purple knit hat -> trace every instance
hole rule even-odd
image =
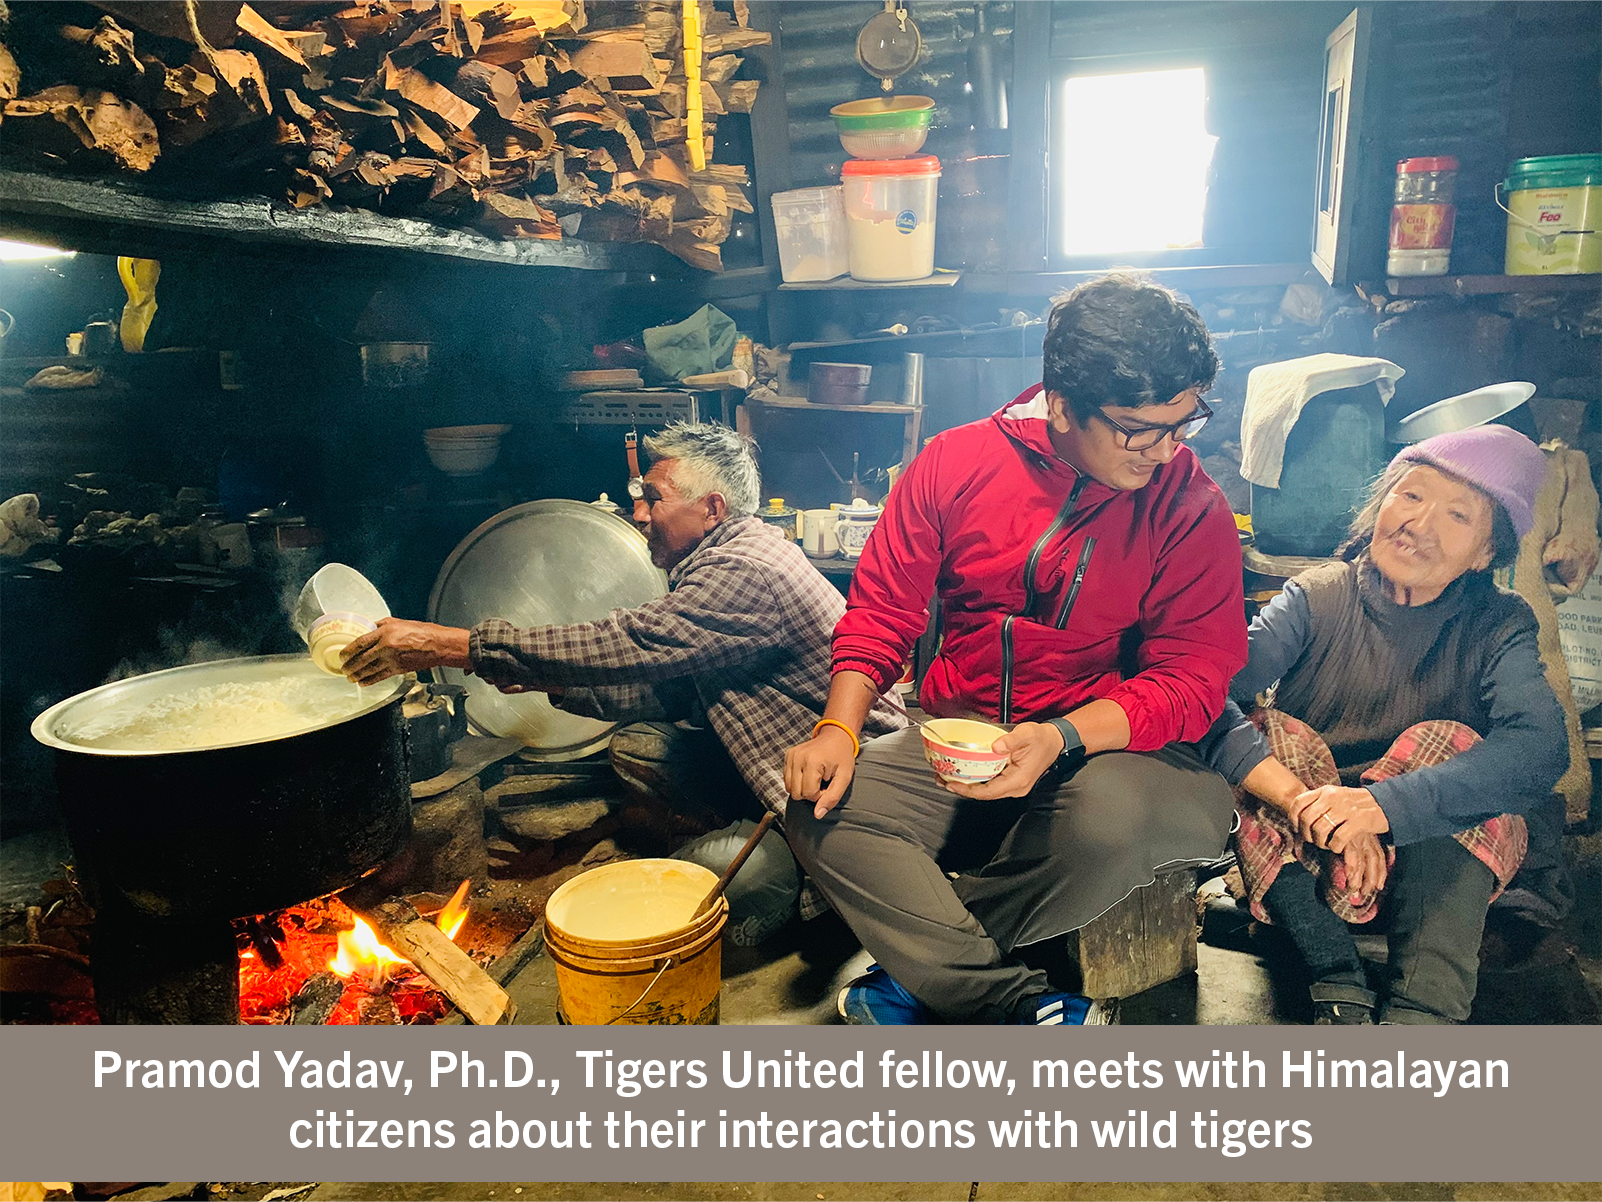
[[[1433,466],[1470,484],[1500,504],[1521,540],[1532,527],[1534,503],[1547,469],[1546,455],[1528,437],[1512,429],[1497,425],[1485,425],[1438,435],[1402,449],[1391,463],[1415,462]]]

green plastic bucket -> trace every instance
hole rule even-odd
[[[1508,178],[1499,185],[1497,202],[1508,215],[1504,271],[1510,275],[1581,274],[1602,272],[1602,154],[1530,157],[1513,163]],[[1508,195],[1505,205],[1500,197],[1502,190]]]

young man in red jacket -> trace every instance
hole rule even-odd
[[[1085,925],[1169,865],[1206,862],[1221,854],[1233,821],[1232,793],[1191,749],[1222,710],[1229,682],[1247,659],[1240,558],[1230,506],[1184,443],[1211,415],[1201,398],[1220,366],[1196,309],[1168,290],[1136,276],[1112,275],[1081,286],[1053,307],[1043,347],[1043,382],[987,419],[946,431],[917,456],[898,483],[864,551],[833,644],[833,680],[827,708],[811,739],[786,753],[787,835],[799,860],[880,965],[842,991],[839,1010],[848,1021],[870,1023],[948,1021],[1058,1024],[1107,1021],[1104,1009],[1085,997],[1055,991],[1031,949]],[[924,711],[1015,725],[994,746],[1011,757],[1006,770],[986,784],[942,785],[924,761],[916,728],[875,739],[857,755],[860,726],[875,698],[898,676],[925,624],[932,593],[941,605],[944,641],[921,686]]]

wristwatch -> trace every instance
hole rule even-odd
[[[1064,747],[1055,763],[1058,767],[1071,769],[1076,768],[1085,760],[1087,754],[1081,736],[1074,726],[1067,718],[1060,717],[1047,720],[1047,724],[1056,727],[1064,738]]]

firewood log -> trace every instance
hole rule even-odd
[[[393,899],[361,911],[383,942],[398,954],[408,959],[475,1024],[490,1025],[511,1022],[517,1009],[504,991],[456,945],[404,900]]]
[[[410,106],[403,106],[402,118],[408,131],[408,141],[414,141],[438,156],[444,156],[447,152],[446,140],[429,123],[422,112]]]
[[[386,59],[384,87],[414,105],[438,115],[454,128],[460,130],[469,126],[480,110],[415,68],[397,68]]]
[[[156,125],[140,107],[111,93],[95,90],[86,92],[69,85],[57,85],[30,97],[8,100],[5,109],[7,138],[50,153],[72,154],[84,150],[105,156],[119,168],[141,172],[149,170],[161,152]]]
[[[538,55],[545,41],[545,35],[536,27],[524,27],[493,35],[486,36],[474,57],[476,61],[509,68]]]
[[[117,2],[95,0],[94,7],[113,14],[124,24],[162,37],[195,44],[194,28],[197,23],[201,34],[212,47],[232,48],[238,34],[236,20],[241,4],[214,2],[196,3],[193,22],[182,0],[171,2],[153,2],[149,0],[121,0]]]
[[[589,42],[573,51],[570,57],[574,67],[601,87],[608,90],[653,91],[660,89],[662,80],[651,52],[642,42],[606,40]]]
[[[731,53],[718,56],[707,61],[702,65],[702,79],[715,85],[728,83],[741,66],[743,61],[739,55]]]
[[[0,102],[12,100],[19,96],[20,84],[20,71],[13,57],[4,45],[0,43]]]
[[[504,119],[511,120],[515,118],[522,103],[516,76],[502,67],[476,60],[465,62],[449,85],[452,92],[481,109],[491,108]]]
[[[126,94],[140,85],[146,69],[136,51],[132,34],[108,15],[102,17],[93,29],[64,24],[59,31],[61,38],[73,48],[71,77],[80,85],[92,84]]]
[[[747,113],[751,112],[759,87],[759,80],[737,80],[726,84],[712,85],[725,113]]]
[[[291,88],[284,88],[279,90],[279,104],[281,108],[303,121],[310,121],[315,115],[317,110],[303,101],[295,90]]]
[[[505,239],[524,238],[554,239],[562,236],[554,213],[531,200],[507,194],[489,194],[481,202],[481,214],[475,223],[478,227]]]
[[[304,70],[308,68],[308,63],[300,50],[247,3],[242,5],[236,19],[236,24],[240,31],[289,62]]]

